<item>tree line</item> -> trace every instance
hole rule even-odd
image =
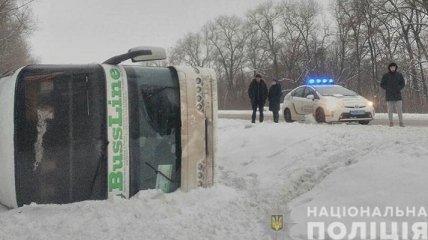
[[[225,109],[248,108],[247,88],[255,73],[261,73],[268,82],[272,78],[280,79],[284,89],[291,89],[305,82],[306,77],[312,75],[333,76],[337,83],[353,90],[373,101],[378,111],[385,111],[384,92],[379,86],[382,75],[387,71],[387,67],[390,62],[396,62],[406,79],[407,86],[404,91],[404,108],[406,112],[428,112],[428,89],[427,85],[428,63],[428,0],[332,0],[326,11],[314,0],[286,0],[281,2],[265,2],[250,10],[242,17],[224,15],[208,22],[199,31],[188,33],[182,37],[170,51],[169,62],[173,64],[185,64],[197,67],[207,67],[215,69],[219,83],[219,107]]]
[[[12,71],[21,66],[31,63],[35,61],[30,54],[30,48],[26,39],[33,30],[34,28],[34,24],[29,5],[33,0],[23,2],[15,0],[0,0],[0,75],[5,74],[8,72]]]

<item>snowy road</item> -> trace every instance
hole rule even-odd
[[[357,205],[427,205],[428,193],[420,189],[426,189],[428,162],[428,128],[422,127],[391,128],[384,126],[371,125],[367,126],[338,124],[338,125],[298,123],[286,124],[275,124],[268,122],[261,124],[250,124],[245,120],[220,119],[218,155],[216,166],[216,186],[209,189],[199,189],[186,194],[179,191],[167,195],[154,191],[143,191],[130,200],[90,201],[60,206],[56,205],[32,205],[0,213],[0,239],[180,239],[276,239],[306,239],[306,208],[310,206],[337,205],[342,206]],[[285,215],[285,229],[276,235],[270,228],[270,216],[278,214]]]
[[[404,121],[406,126],[428,127],[428,114],[404,114]],[[240,119],[250,121],[251,119],[251,111],[245,110],[223,110],[219,112],[219,118],[232,119]],[[387,114],[383,113],[377,113],[374,120],[370,122],[370,125],[382,125],[384,126],[389,124]],[[272,113],[269,111],[265,111],[265,117],[267,121],[272,121]],[[398,119],[396,114],[394,114],[394,120],[396,125],[398,125]],[[284,117],[280,114],[280,122],[284,122]]]

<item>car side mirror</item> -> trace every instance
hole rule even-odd
[[[314,95],[311,94],[306,97],[306,98],[312,100],[316,99],[315,98]]]

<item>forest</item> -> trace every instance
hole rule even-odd
[[[32,57],[28,40],[28,36],[34,31],[35,27],[34,19],[31,12],[30,3],[34,1],[32,0],[25,2],[19,2],[16,0],[0,0],[0,75],[6,74],[23,65],[35,62],[36,60]]]
[[[221,109],[244,109],[249,107],[247,92],[249,83],[256,73],[262,74],[268,85],[273,78],[280,80],[283,90],[291,89],[303,84],[308,76],[331,76],[339,84],[353,90],[374,102],[377,111],[385,112],[384,92],[379,85],[383,74],[387,72],[388,63],[395,62],[398,66],[398,70],[405,76],[406,86],[403,92],[403,103],[405,112],[428,112],[428,89],[427,85],[428,63],[428,0],[334,0],[324,6],[320,6],[320,1],[306,0],[298,1],[265,2],[250,10],[243,17],[223,15],[206,23],[202,28],[184,35],[169,52],[169,63],[174,64],[183,64],[199,67],[207,67],[215,69],[219,83],[219,105]]]

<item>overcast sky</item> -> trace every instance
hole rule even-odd
[[[244,16],[246,12],[267,0],[120,0],[37,0],[33,5],[33,11],[37,24],[37,29],[30,38],[30,42],[33,54],[43,63],[90,63],[101,62],[112,56],[126,52],[130,48],[145,45],[158,46],[166,48],[174,46],[175,42],[188,32],[198,31],[202,25],[220,15],[233,15]]]

